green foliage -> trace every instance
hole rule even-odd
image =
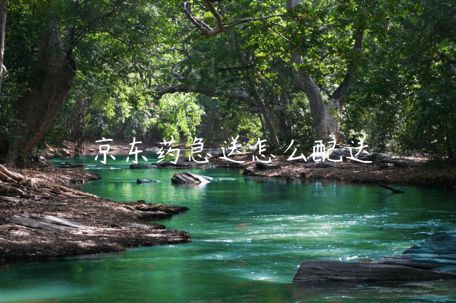
[[[77,77],[67,101],[46,141],[55,143],[64,140],[94,139],[105,135],[128,141],[134,136],[151,140],[173,137],[185,144],[197,134],[215,146],[238,133],[245,142],[263,136],[272,142],[274,130],[282,147],[293,139],[306,150],[315,139],[309,103],[304,93],[295,85],[296,65],[291,63],[292,50],[302,54],[305,60],[302,66],[320,88],[325,102],[330,100],[334,91],[343,80],[351,65],[355,66],[349,97],[340,112],[333,113],[341,124],[341,137],[349,141],[352,132],[366,131],[369,145],[376,150],[391,150],[403,153],[424,153],[436,156],[450,156],[456,148],[455,43],[454,37],[455,7],[451,1],[444,0],[394,1],[390,0],[362,1],[349,0],[311,1],[304,0],[294,11],[287,12],[284,1],[217,1],[213,3],[222,16],[225,30],[215,37],[205,37],[187,20],[179,1],[116,1],[66,1],[62,0],[30,1],[9,1],[5,62],[8,72],[1,89],[0,102],[1,135],[7,135],[15,118],[14,104],[27,90],[34,81],[30,77],[37,61],[37,47],[43,34],[51,23],[57,24],[66,49],[74,54],[79,67]],[[213,26],[213,17],[199,1],[193,1],[193,11],[198,18]],[[354,34],[359,27],[365,29],[361,52],[353,50]],[[159,94],[166,87],[176,94]],[[268,129],[267,117],[274,129]]]
[[[201,122],[201,118],[204,113],[203,109],[197,102],[196,94],[188,94],[176,93],[174,94],[167,94],[160,99],[158,106],[155,107],[153,111],[153,116],[151,120],[151,125],[155,126],[160,131],[160,136],[168,140],[173,137],[176,142],[184,142],[188,144],[191,143],[196,133],[197,128]]]

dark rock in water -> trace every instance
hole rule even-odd
[[[255,174],[255,172],[253,168],[248,168],[248,167],[243,170],[243,175],[248,176],[254,176]]]
[[[137,164],[130,164],[129,168],[132,169],[147,169],[156,168],[157,166],[153,164],[143,164],[139,163]]]
[[[213,179],[210,177],[204,176],[188,172],[185,172],[181,173],[177,173],[172,176],[171,182],[174,184],[190,184],[197,185],[209,183]]]
[[[451,278],[456,278],[455,275],[401,265],[397,265],[376,263],[354,263],[338,261],[309,261],[302,263],[293,281],[296,282],[326,282],[330,281],[381,282],[404,281],[418,281]]]
[[[280,168],[280,165],[275,164],[271,164],[259,162],[255,164],[255,166],[256,168],[261,170],[276,169]]]
[[[376,262],[368,263],[355,263],[335,261],[307,261],[302,263],[294,279],[294,282],[337,281],[349,281],[356,282],[367,281],[380,282],[403,281],[421,281],[437,279],[456,279],[456,234],[452,233],[442,233],[434,236],[424,241],[421,245],[415,246],[405,251],[400,255],[390,257],[386,257]]]
[[[180,161],[182,162],[173,163],[169,162],[159,163],[156,164],[157,168],[165,168],[184,169],[189,169],[203,166],[205,167],[212,166],[208,163],[200,163],[184,161]]]
[[[137,184],[155,183],[159,183],[160,182],[159,180],[143,179],[137,179]]]

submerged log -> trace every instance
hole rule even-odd
[[[405,281],[422,281],[438,279],[456,279],[456,234],[448,233],[438,234],[419,245],[406,250],[400,255],[391,257],[387,257],[376,262],[369,263],[330,261],[309,261],[303,262],[294,278],[293,282],[317,282],[342,281],[363,282],[367,281],[378,282]]]
[[[213,179],[210,177],[204,176],[188,172],[185,172],[181,173],[177,173],[172,176],[171,182],[174,184],[190,184],[197,185],[211,183],[209,182]]]

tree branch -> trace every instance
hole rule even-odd
[[[187,17],[204,35],[209,36],[214,36],[220,33],[225,29],[222,23],[221,16],[218,12],[213,5],[212,1],[208,0],[203,0],[205,5],[208,10],[213,16],[216,22],[216,28],[214,29],[212,28],[202,20],[198,20],[193,14],[191,10],[191,4],[187,1],[183,2],[184,11]]]
[[[354,78],[358,63],[358,58],[352,58],[350,62],[343,80],[338,87],[331,96],[331,98],[339,101],[339,107],[348,99],[349,93],[349,89],[354,79]],[[354,34],[354,39],[355,41],[353,49],[358,56],[362,50],[362,46],[364,31],[364,27],[360,26],[356,30]]]

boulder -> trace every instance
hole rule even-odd
[[[198,185],[210,183],[211,180],[212,182],[212,178],[210,177],[200,175],[191,173],[189,172],[184,172],[182,173],[177,173],[172,176],[171,181],[174,184],[183,184]]]

